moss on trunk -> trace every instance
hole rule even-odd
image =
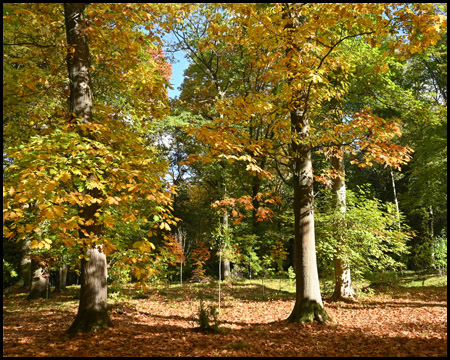
[[[303,300],[300,305],[295,305],[293,310],[291,314],[288,318],[288,321],[298,323],[317,321],[320,323],[324,323],[330,319],[330,317],[325,310],[323,306],[319,303],[313,300]]]

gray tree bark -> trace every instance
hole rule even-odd
[[[222,265],[223,279],[225,279],[229,278],[231,274],[230,269],[230,260],[228,257],[229,248],[228,229],[229,224],[228,223],[228,214],[229,213],[225,212],[223,217],[224,225],[225,236],[223,245],[224,251],[223,261]]]
[[[26,238],[28,239],[25,239],[22,247],[22,256],[20,264],[19,277],[17,284],[17,285],[21,287],[28,288],[31,286],[31,281],[32,277],[31,272],[31,260],[29,252],[30,250],[30,239]]]
[[[55,292],[60,292],[65,290],[66,289],[67,277],[67,266],[66,264],[62,264],[58,270],[57,273],[56,277]]]
[[[42,298],[46,298],[47,294],[47,288],[49,283],[49,279],[48,274],[45,267],[38,257],[32,257],[31,262],[31,282],[30,291],[28,297],[29,300],[33,299]]]
[[[334,257],[335,287],[331,300],[352,299],[355,295],[355,294],[352,284],[350,268],[349,264],[342,260],[342,255],[340,253],[339,242]],[[331,157],[331,167],[340,175],[333,180],[332,189],[333,203],[333,207],[335,210],[345,214],[346,210],[346,197],[345,174],[345,165],[343,156],[336,155]]]
[[[87,3],[64,3],[64,10],[67,40],[69,48],[67,56],[67,64],[70,82],[70,113],[75,115],[76,119],[84,123],[92,123],[92,96],[90,70],[90,56],[87,35],[81,31],[84,23],[84,9]],[[83,258],[81,262],[81,285],[79,306],[77,316],[68,330],[69,335],[79,332],[89,332],[96,329],[112,326],[107,310],[107,265],[106,256],[101,250],[101,246],[94,246],[84,249],[84,254],[87,258]],[[95,237],[102,234],[102,226],[96,223],[96,219],[94,215],[100,208],[99,203],[93,203],[79,208],[79,214],[85,221],[94,220],[94,224],[88,226],[84,225],[79,232],[80,238],[87,238],[92,233]],[[85,191],[94,198],[100,198],[101,194],[98,188]],[[80,129],[80,134],[93,138],[93,135],[84,133]]]
[[[315,242],[314,215],[313,178],[311,156],[311,150],[309,142],[309,123],[306,117],[306,112],[302,109],[291,110],[291,126],[293,134],[292,150],[294,177],[294,215],[295,219],[294,232],[294,258],[296,277],[296,300],[293,311],[287,320],[294,322],[304,322],[316,320],[322,323],[330,318],[324,309],[321,296],[316,257]]]
[[[292,88],[292,93],[288,108],[290,112],[291,128],[291,159],[293,167],[294,193],[294,261],[296,276],[296,300],[293,311],[288,318],[289,321],[298,323],[316,320],[322,324],[330,318],[324,309],[321,296],[317,265],[315,245],[314,212],[313,177],[309,131],[309,120],[307,116],[309,92],[306,88]],[[288,64],[287,70],[288,84],[292,85],[298,72],[298,62],[295,57],[299,50],[295,42],[295,24],[290,13],[289,4],[284,4],[283,18],[289,20],[286,24],[284,29],[286,33],[286,60]]]

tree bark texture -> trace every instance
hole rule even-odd
[[[69,334],[74,334],[78,332],[90,332],[99,329],[112,326],[107,310],[107,272],[106,255],[95,248],[90,248],[86,251],[89,261],[82,259],[81,264],[81,286],[79,307],[77,316],[68,331]]]
[[[296,109],[291,111],[291,125],[293,134],[292,151],[294,170],[294,215],[295,219],[294,234],[294,254],[296,277],[296,302],[293,310],[288,319],[293,322],[303,322],[316,320],[322,323],[330,318],[323,308],[320,290],[317,266],[315,244],[314,215],[313,178],[310,146],[309,141],[309,123],[303,109]]]
[[[337,249],[335,249],[334,260],[335,284],[334,294],[331,296],[331,300],[352,299],[355,295],[355,294],[352,284],[350,268],[349,264],[343,261],[339,243],[343,239],[339,239]],[[335,210],[345,214],[346,210],[346,196],[344,156],[334,155],[331,158],[331,166],[339,175],[333,180],[332,189],[333,202],[332,203]]]
[[[66,289],[67,277],[67,266],[66,264],[62,264],[56,273],[55,292],[60,292],[65,290]]]
[[[27,238],[24,242],[22,248],[22,256],[20,264],[19,277],[17,284],[18,286],[23,287],[28,289],[30,287],[31,283],[32,276],[31,275],[31,260],[29,252],[30,252],[30,242],[31,242],[29,238]]]
[[[41,261],[40,257],[32,257],[31,262],[31,284],[30,291],[28,297],[29,300],[33,299],[42,298],[46,298],[49,279],[45,266]]]
[[[289,321],[301,323],[315,320],[322,323],[328,320],[329,316],[324,309],[321,297],[316,258],[315,241],[314,216],[313,175],[311,156],[311,147],[309,141],[309,120],[307,115],[309,92],[306,88],[298,88],[295,77],[298,72],[299,60],[296,56],[299,50],[296,40],[296,29],[298,25],[293,22],[293,18],[289,8],[289,4],[283,4],[283,18],[288,20],[284,28],[286,39],[286,58],[288,83],[292,91],[291,99],[288,106],[290,112],[292,141],[291,142],[291,156],[293,167],[294,193],[294,263],[296,275],[296,300],[293,311],[288,318]],[[298,19],[301,23],[303,19]]]
[[[88,332],[105,327],[112,326],[107,310],[107,265],[106,256],[101,250],[101,246],[91,245],[88,238],[101,236],[102,226],[96,223],[95,213],[100,209],[100,205],[96,202],[79,207],[79,213],[85,223],[89,220],[94,220],[94,223],[88,226],[83,226],[79,233],[81,239],[87,239],[86,244],[90,244],[83,251],[87,259],[83,258],[81,262],[81,280],[80,301],[77,316],[67,333]],[[67,40],[68,46],[67,61],[70,83],[70,95],[69,99],[71,116],[82,123],[92,123],[92,96],[90,70],[90,56],[87,35],[82,31],[85,22],[83,13],[86,3],[64,3],[64,10]],[[95,188],[85,192],[95,198],[100,198],[101,194],[99,189]],[[80,129],[80,134],[93,139],[93,135],[84,134]]]

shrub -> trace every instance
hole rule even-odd
[[[202,294],[200,294],[200,306],[198,316],[198,320],[200,331],[219,333],[222,331],[219,327],[220,322],[218,319],[218,314],[217,307],[213,305],[209,305],[209,306],[205,308]]]

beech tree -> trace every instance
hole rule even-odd
[[[295,251],[296,285],[296,302],[289,320],[297,322],[316,320],[322,322],[327,320],[328,316],[323,307],[319,286],[315,251],[313,177],[311,157],[311,144],[320,144],[335,134],[314,134],[318,124],[312,123],[311,112],[320,107],[322,102],[336,96],[335,90],[325,75],[329,72],[340,68],[345,72],[351,72],[350,63],[340,51],[340,44],[350,39],[360,37],[376,48],[386,36],[393,36],[386,49],[387,54],[406,56],[436,42],[438,38],[438,30],[445,18],[435,14],[433,5],[423,4],[411,4],[399,6],[387,4],[290,4],[231,4],[223,7],[231,13],[227,22],[212,23],[209,28],[209,38],[214,39],[220,38],[244,47],[252,60],[253,69],[265,69],[266,82],[273,84],[272,91],[259,96],[259,105],[270,111],[275,107],[288,116],[278,116],[275,139],[282,137],[291,143],[290,156],[294,181]],[[240,124],[258,109],[257,102],[244,97],[235,97],[222,109],[228,128],[233,124]],[[355,120],[345,126],[356,128],[386,123],[376,117],[369,108],[353,115]],[[238,154],[243,152],[247,143],[233,144],[233,151]],[[367,151],[378,149],[376,143],[366,142]],[[380,152],[372,151],[377,156],[382,156]],[[223,144],[224,151],[230,150]],[[364,162],[372,161],[368,157]],[[427,22],[421,21],[426,16]]]
[[[403,102],[408,102],[410,95],[393,83],[391,69],[401,65],[394,57],[388,57],[377,48],[373,48],[359,39],[354,39],[341,45],[341,51],[346,53],[347,60],[352,62],[355,69],[355,75],[343,72],[339,69],[326,75],[335,89],[341,89],[341,93],[335,97],[323,102],[322,107],[313,113],[314,121],[320,125],[315,131],[317,138],[321,138],[321,129],[325,128],[326,139],[323,146],[319,146],[317,152],[325,155],[329,160],[330,166],[324,170],[322,176],[316,176],[317,180],[324,183],[332,191],[333,207],[336,211],[343,214],[342,220],[345,224],[346,202],[346,183],[345,164],[352,163],[357,164],[361,167],[371,166],[380,163],[386,167],[399,169],[410,160],[412,150],[408,147],[398,145],[398,139],[401,135],[402,125],[396,116],[390,115],[384,110],[385,119],[372,117],[372,121],[368,122],[357,130],[356,122],[366,121],[362,118],[358,119],[354,114],[362,114],[365,108],[373,108],[374,112],[382,113],[386,106],[394,108]],[[331,299],[351,298],[355,295],[352,285],[350,265],[343,261],[344,254],[339,244],[337,244],[333,261],[335,276],[335,290]],[[335,226],[340,227],[345,225],[336,222]],[[346,241],[344,233],[342,241]],[[382,70],[380,63],[384,65]],[[399,210],[397,205],[397,215]]]
[[[154,28],[159,21],[162,28],[169,25],[161,21],[162,15],[175,12],[175,7],[155,4],[65,4],[62,19],[60,4],[13,4],[7,9],[6,18],[9,51],[6,56],[6,79],[17,78],[16,85],[7,80],[5,113],[15,118],[4,126],[5,155],[9,162],[5,170],[4,185],[4,235],[18,241],[30,235],[30,248],[45,249],[66,247],[79,254],[82,282],[78,315],[68,332],[72,333],[110,326],[106,303],[107,256],[120,247],[131,250],[121,260],[132,267],[132,272],[138,280],[137,285],[145,288],[145,281],[153,272],[150,254],[155,247],[149,239],[158,235],[167,236],[176,221],[171,214],[171,196],[175,190],[164,181],[168,162],[158,156],[151,130],[153,125],[167,110],[168,65],[159,47],[160,39]],[[132,243],[124,243],[111,234],[112,229],[125,222],[147,229],[145,236]],[[19,112],[13,98],[18,94],[17,83],[32,91],[22,91]],[[35,27],[41,27],[44,35],[39,42],[31,35]],[[139,23],[148,30],[146,34],[135,25]],[[36,102],[46,111],[35,111]],[[26,26],[19,26],[25,17],[29,20]],[[38,56],[47,46],[52,50]],[[63,72],[65,62],[69,74]],[[28,113],[35,114],[31,122]]]
[[[90,73],[90,56],[87,35],[83,30],[85,4],[79,3],[64,3],[64,13],[68,47],[67,64],[69,75],[69,87],[70,91],[69,102],[71,118],[69,121],[79,120],[79,132],[83,135],[82,127],[88,128],[93,121],[92,83]],[[107,269],[106,254],[102,251],[102,245],[93,243],[85,249],[81,263],[81,282],[80,299],[78,313],[75,320],[69,329],[69,333],[75,333],[79,331],[89,332],[93,329],[111,326],[112,324],[108,316],[107,307]],[[95,215],[100,209],[104,199],[99,188],[86,189],[85,193],[98,201],[86,206],[79,206],[82,222],[79,232],[80,239],[93,237],[98,238],[102,235],[102,224],[95,224]],[[95,173],[87,173],[88,179],[95,180]],[[95,139],[92,133],[86,133],[86,137],[91,140]]]
[[[203,116],[205,127],[192,127],[187,131],[208,149],[203,152],[189,156],[189,163],[200,160],[204,163],[216,163],[220,174],[219,186],[222,191],[222,198],[212,204],[217,207],[225,227],[230,228],[239,224],[244,218],[244,213],[251,211],[251,226],[247,229],[263,240],[269,237],[263,224],[273,213],[269,201],[276,202],[272,196],[273,185],[267,178],[259,175],[270,163],[269,149],[274,132],[272,126],[273,120],[266,120],[267,115],[262,111],[238,126],[231,126],[226,129],[228,137],[219,141],[227,141],[228,150],[217,141],[211,142],[208,138],[215,137],[215,124],[221,122],[232,106],[220,109],[226,102],[221,100],[245,97],[250,101],[251,97],[267,91],[271,86],[265,82],[264,69],[253,69],[251,59],[243,46],[239,46],[219,38],[212,39],[213,47],[207,42],[211,39],[204,39],[204,35],[211,24],[225,23],[229,14],[221,11],[212,4],[198,5],[189,18],[175,28],[174,33],[177,40],[176,47],[185,51],[192,62],[186,70],[179,102],[179,106],[190,109],[193,113]],[[227,236],[221,252],[224,278],[230,274],[230,260],[233,255],[232,238]],[[232,149],[245,141],[247,156],[236,157]],[[267,152],[258,152],[259,147],[266,147]],[[240,180],[236,187],[236,178]]]
[[[107,256],[120,249],[115,261],[127,266],[141,288],[156,271],[152,256],[157,241],[166,240],[167,258],[175,247],[170,236],[178,220],[173,215],[173,197],[177,187],[166,184],[165,178],[169,164],[157,147],[158,130],[154,125],[168,112],[167,91],[170,67],[165,60],[159,31],[168,31],[192,10],[191,5],[137,4],[33,4],[7,4],[4,8],[4,183],[3,188],[4,236],[19,241],[29,240],[31,249],[55,250],[68,249],[81,261],[82,284],[78,314],[69,331],[73,333],[110,326],[106,303]],[[270,179],[285,174],[294,191],[292,206],[296,284],[296,301],[289,320],[294,322],[313,321],[325,322],[329,317],[323,305],[319,284],[316,255],[313,180],[332,181],[336,196],[334,206],[343,209],[344,154],[352,154],[352,164],[364,168],[378,162],[392,166],[403,165],[411,151],[390,141],[401,133],[399,124],[374,110],[372,105],[355,107],[343,116],[339,111],[342,98],[349,93],[349,82],[355,76],[355,65],[363,61],[349,55],[343,45],[355,40],[380,50],[381,58],[373,67],[376,72],[386,70],[390,56],[402,61],[436,42],[445,18],[436,13],[433,4],[263,4],[218,4],[200,35],[193,39],[194,56],[203,56],[188,71],[190,85],[198,87],[195,110],[209,120],[189,130],[202,144],[202,156],[192,156],[190,160],[201,160],[203,165],[215,162],[219,165],[210,171],[223,190],[214,206],[222,210],[224,223],[239,224],[245,211],[252,211],[253,226],[260,220],[270,219],[280,198],[270,188]],[[205,260],[210,257],[208,246],[199,241],[192,255],[199,276],[205,274]],[[332,170],[322,175],[313,170],[313,152],[318,148],[331,160]],[[201,203],[212,203],[211,194],[193,185],[189,191],[200,193]],[[273,256],[282,258],[282,243],[274,241]],[[345,271],[345,256],[336,251],[337,258]],[[253,254],[257,236],[247,237]],[[201,112],[203,99],[214,105]],[[131,229],[137,231],[123,240],[120,235]],[[328,105],[337,102],[334,115]],[[249,188],[251,194],[244,194],[243,187]],[[279,167],[282,162],[287,166],[283,171]],[[226,162],[226,172],[219,166]]]

